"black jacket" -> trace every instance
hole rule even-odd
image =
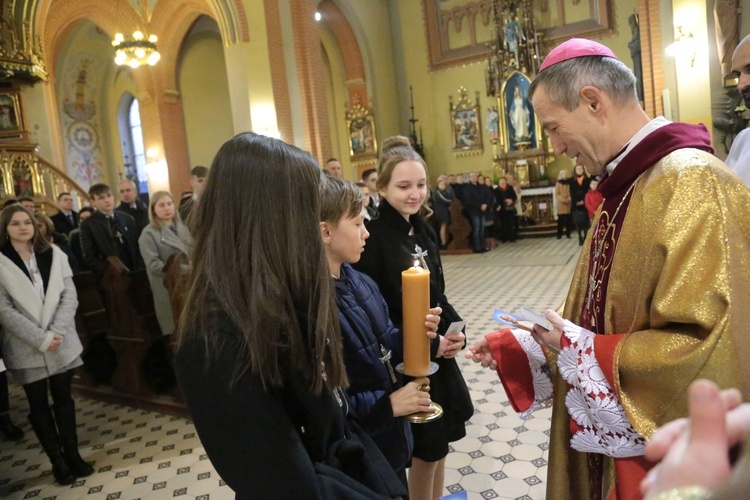
[[[100,274],[103,269],[108,256],[119,256],[117,247],[118,241],[110,232],[109,223],[106,216],[97,211],[84,221],[80,229],[81,247],[86,267],[90,270]],[[131,271],[145,268],[137,243],[138,238],[136,225],[134,219],[125,213],[116,210],[112,213],[124,236],[126,252],[131,262],[123,262]]]
[[[56,232],[64,234],[67,236],[71,231],[79,226],[79,216],[78,212],[72,211],[72,217],[74,222],[72,226],[62,211],[58,211],[58,213],[50,217],[50,218],[54,225]]]
[[[139,237],[143,229],[149,224],[148,209],[141,200],[137,199],[135,201],[136,208],[132,208],[130,205],[123,202],[114,210],[116,210],[129,215],[134,219],[137,230],[136,240]]]
[[[379,360],[390,350],[391,355],[390,364],[393,369],[403,361],[403,337],[400,330],[395,327],[388,316],[388,309],[376,285],[369,277],[352,269],[350,265],[342,264],[339,279],[335,280],[336,298],[340,326],[344,344],[344,357],[350,385],[346,391],[351,405],[358,416],[359,421],[381,450],[396,472],[404,470],[410,462],[413,440],[409,424],[404,418],[394,417],[389,395],[402,386],[401,377],[393,370],[394,381],[387,365]]]
[[[355,422],[347,417],[347,401],[338,388],[342,407],[332,391],[316,396],[309,391],[309,382],[303,374],[289,373],[282,388],[264,389],[258,378],[248,370],[232,385],[232,379],[240,350],[240,336],[237,328],[225,314],[219,314],[212,329],[222,341],[208,362],[203,339],[188,338],[175,353],[175,371],[190,414],[208,457],[223,480],[235,491],[237,499],[277,499],[294,498],[317,499],[381,499],[407,495],[406,489],[371,439]]]
[[[436,234],[421,216],[413,214],[407,222],[384,198],[379,207],[380,216],[366,225],[370,235],[360,261],[352,266],[373,279],[378,286],[387,304],[392,322],[400,328],[403,321],[401,285],[401,272],[414,265],[415,245],[427,253],[424,259],[430,272],[430,307],[440,306],[443,310],[438,330],[438,334],[444,334],[451,322],[462,320],[446,297],[444,278]],[[465,437],[465,422],[473,415],[473,406],[465,383],[455,359],[438,358],[433,360],[440,366],[437,373],[431,376],[431,399],[443,405],[445,412],[443,417],[430,423],[411,427],[415,437],[415,456],[427,461],[437,461],[447,454],[447,443]],[[425,448],[433,449],[442,443],[444,453],[422,453]],[[439,344],[439,337],[432,342],[432,357],[435,357]],[[415,235],[408,235],[413,225]]]
[[[464,206],[469,214],[473,216],[479,216],[484,215],[487,211],[482,211],[481,206],[483,204],[487,204],[489,208],[488,197],[485,185],[473,184],[470,182],[465,184],[463,190],[463,199],[462,199]]]
[[[579,185],[576,177],[569,179],[571,199],[571,210],[587,211],[585,205],[585,198],[586,194],[590,189],[591,180],[590,177],[584,176],[581,184]],[[584,202],[581,204],[578,202]]]

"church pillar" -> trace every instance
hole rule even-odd
[[[291,12],[293,30],[295,35],[295,56],[301,100],[301,108],[307,150],[323,164],[332,154],[330,131],[324,75],[325,67],[323,60],[320,36],[314,16],[316,11],[316,0],[300,0],[294,2]]]
[[[182,104],[179,91],[173,88],[167,88],[162,83],[165,79],[163,74],[164,66],[157,65],[153,67],[141,67],[133,72],[139,92],[138,96],[145,148],[154,154],[148,161],[157,165],[146,168],[158,168],[162,160],[166,163],[169,187],[172,193],[176,194],[189,187],[189,174],[191,166],[189,160]]]

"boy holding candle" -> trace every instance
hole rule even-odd
[[[336,298],[339,321],[344,342],[344,360],[350,384],[347,393],[349,403],[360,422],[379,447],[401,479],[406,484],[405,468],[410,464],[413,442],[409,423],[402,417],[418,412],[433,412],[429,393],[418,389],[420,385],[430,383],[427,378],[417,378],[402,387],[401,377],[394,369],[403,359],[403,334],[391,322],[385,302],[376,284],[367,276],[354,270],[349,264],[358,262],[369,234],[364,225],[365,211],[363,194],[353,183],[326,175],[320,183],[320,228],[330,272],[335,281]],[[432,308],[426,317],[427,337],[434,338],[439,324],[440,308]]]

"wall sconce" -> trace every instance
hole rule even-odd
[[[164,159],[158,159],[158,150],[154,148],[151,148],[146,151],[147,161],[146,169],[148,180],[149,193],[153,194],[158,191],[170,191],[169,176],[168,166]]]
[[[677,26],[674,43],[670,44],[665,50],[666,54],[672,57],[690,58],[690,67],[693,67],[695,61],[697,50],[695,39],[692,33],[683,29],[683,26]]]

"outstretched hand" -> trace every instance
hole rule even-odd
[[[476,363],[480,363],[484,367],[488,367],[496,371],[497,368],[497,363],[492,356],[492,354],[487,340],[485,337],[481,337],[474,345],[468,348],[464,358],[470,359]]]

